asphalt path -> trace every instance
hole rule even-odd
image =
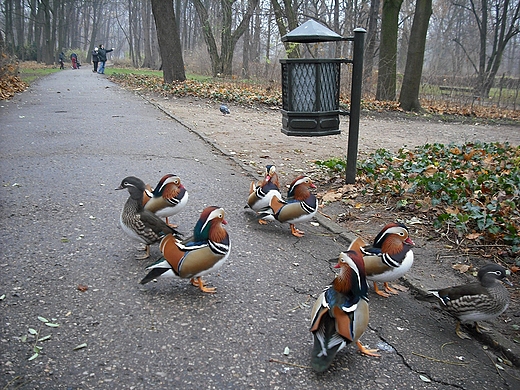
[[[332,281],[334,260],[349,243],[321,225],[299,225],[307,234],[301,239],[291,236],[288,225],[273,223],[262,227],[244,207],[253,175],[193,132],[145,100],[85,68],[77,70],[68,69],[42,79],[10,101],[0,103],[0,170],[2,178],[0,212],[0,385],[1,389],[334,389],[489,389],[520,388],[520,373],[497,358],[496,352],[474,340],[457,339],[452,320],[406,292],[386,300],[370,294],[371,325],[362,338],[363,345],[380,350],[381,358],[362,357],[353,345],[340,352],[330,370],[318,376],[308,367],[312,339],[309,330],[310,307],[324,286]],[[218,273],[205,277],[210,286],[217,287],[217,294],[204,294],[183,279],[160,280],[143,286],[138,284],[151,260],[135,260],[136,246],[118,226],[119,214],[129,193],[114,190],[125,176],[134,175],[153,185],[166,173],[179,174],[191,196],[186,209],[172,219],[188,235],[205,205],[224,207],[232,246],[230,257]],[[159,257],[158,246],[152,246],[152,259]],[[36,346],[43,348],[31,361]],[[206,115],[222,115],[217,110]]]

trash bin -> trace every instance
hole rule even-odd
[[[339,134],[340,113],[339,104],[339,93],[341,64],[347,62],[342,59],[302,59],[281,59],[282,73],[282,132],[287,135],[294,136],[321,136]],[[309,20],[297,28],[282,37],[283,42],[312,43],[338,41],[345,40],[342,36],[313,20]]]
[[[287,135],[298,136],[321,136],[339,134],[339,117],[340,113],[339,104],[339,89],[341,65],[344,61],[340,59],[281,59],[282,71],[282,132]]]

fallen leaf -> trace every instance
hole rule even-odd
[[[79,345],[77,345],[77,346],[73,348],[73,350],[77,350],[82,349],[87,347],[87,343],[83,343]]]
[[[438,168],[432,165],[430,165],[425,169],[423,173],[425,177],[429,177],[433,176],[437,171],[438,173]]]
[[[339,201],[343,197],[343,193],[339,192],[338,192],[335,190],[331,190],[329,191],[323,195],[322,200],[324,202],[330,203],[331,202]]]
[[[78,290],[82,292],[84,292],[88,290],[88,286],[87,285],[79,284],[77,287]]]
[[[446,213],[450,214],[454,214],[455,215],[459,214],[459,212],[458,208],[446,207],[445,209]]]
[[[33,360],[39,356],[39,353],[36,353],[32,355],[28,360],[28,361],[32,361]]]
[[[451,267],[456,270],[457,270],[461,273],[463,273],[467,272],[470,268],[470,266],[468,265],[460,264],[456,264]]]

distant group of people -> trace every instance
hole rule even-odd
[[[104,45],[100,43],[100,45],[92,50],[92,54],[93,72],[97,72],[99,74],[104,74],[105,66],[107,59],[107,53],[114,51],[114,48],[109,49],[105,49]],[[72,69],[78,69],[81,65],[78,59],[77,54],[73,52],[70,56],[71,61]],[[65,55],[62,51],[59,55],[59,59],[60,69],[64,69],[64,65]]]
[[[104,74],[105,66],[107,58],[107,53],[111,52],[115,49],[114,48],[110,49],[105,49],[103,44],[100,44],[99,47],[95,47],[92,52],[93,72],[97,72],[99,74]]]

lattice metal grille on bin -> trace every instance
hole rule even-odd
[[[292,90],[294,93],[292,103],[293,104],[292,111],[303,112],[311,112],[316,111],[316,69],[315,64],[309,64],[303,63],[301,64],[294,64],[291,70],[292,72],[291,78],[292,82]]]
[[[338,100],[339,102],[339,91],[340,67],[340,63],[321,63],[320,66],[321,71],[320,94],[320,106],[319,111],[331,111],[339,109]]]

